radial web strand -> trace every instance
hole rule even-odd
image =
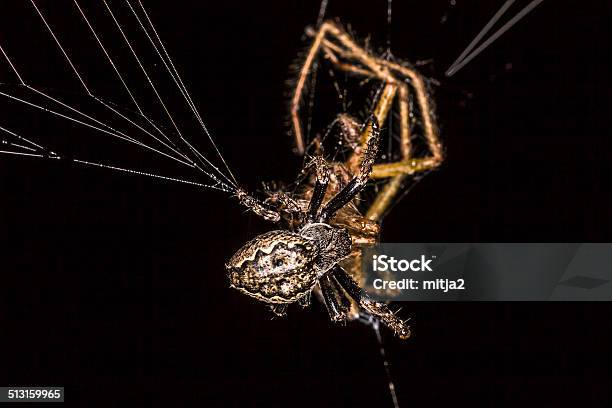
[[[15,86],[0,84],[0,99],[12,106],[14,114],[0,120],[0,141],[3,154],[67,160],[80,164],[151,177],[234,193],[238,187],[238,182],[212,137],[148,13],[139,0],[137,9],[129,0],[125,0],[126,8],[113,10],[109,1],[103,0],[103,5],[83,5],[77,0],[73,0],[74,12],[81,20],[95,45],[86,49],[87,53],[97,48],[123,91],[127,94],[135,110],[119,105],[100,95],[90,80],[107,79],[98,72],[83,71],[82,48],[77,52],[64,42],[68,37],[59,30],[60,25],[53,22],[49,15],[35,0],[30,0],[34,13],[56,47],[64,63],[84,92],[82,97],[54,92],[35,84],[37,80],[28,70],[22,71],[12,52],[0,43],[0,51],[9,68],[15,75],[18,82]],[[172,111],[177,105],[166,98],[161,89],[168,92],[168,86],[161,86],[160,80],[171,82],[187,107],[221,165],[216,165],[211,158],[199,151],[184,135],[184,118],[177,117]],[[209,179],[212,183],[203,183],[180,176],[158,174],[153,168],[138,169],[133,166],[145,162],[151,166],[167,166],[154,156],[168,160],[179,168],[190,169]],[[156,112],[157,108],[136,83],[132,66],[121,67],[126,62],[118,57],[126,46],[145,80],[170,127],[160,124]],[[35,119],[25,122],[35,124],[53,120],[69,130],[56,130],[49,126],[31,136],[29,132],[14,126],[12,122],[24,122],[22,116],[33,115]],[[142,160],[135,157],[132,165],[125,166],[102,157],[103,152],[115,152],[129,161],[129,146],[153,156]],[[165,78],[153,70],[158,64],[144,59],[141,52],[147,43],[165,71]],[[71,154],[67,155],[54,147],[59,135],[62,139],[68,135],[79,142],[70,145]],[[147,38],[139,41],[133,35],[138,31]],[[136,21],[132,26],[124,21],[129,15]],[[120,36],[121,42],[110,40],[117,32]],[[92,145],[103,139],[104,149]],[[100,29],[104,22],[103,17],[110,19],[105,28]],[[113,149],[105,146],[114,140]],[[83,143],[86,148],[81,151],[78,143]],[[90,156],[80,154],[91,149]],[[65,17],[71,13],[67,11],[60,16]]]

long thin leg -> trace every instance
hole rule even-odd
[[[315,219],[325,196],[329,182],[330,170],[325,161],[321,156],[314,157],[314,164],[316,167],[316,180],[311,199],[309,203],[307,221],[311,222]]]
[[[367,136],[365,144],[366,145],[360,167],[359,174],[354,177],[345,187],[328,202],[321,212],[318,219],[319,222],[326,222],[341,208],[352,200],[365,186],[370,176],[374,162],[377,156],[380,136],[380,131],[376,117],[372,115],[366,124],[364,132]]]
[[[340,267],[336,265],[331,273],[332,275],[350,296],[356,300],[363,309],[377,318],[390,328],[402,339],[406,339],[410,337],[410,329],[405,322],[400,319],[383,303],[374,300],[368,295],[366,291],[359,287],[355,281]]]
[[[351,320],[351,302],[344,294],[339,292],[333,279],[328,276],[330,275],[326,275],[319,280],[319,284],[331,321],[338,322]]]
[[[291,102],[291,115],[297,153],[303,155],[305,151],[305,145],[299,115],[300,103],[302,94],[308,75],[316,57],[320,49],[321,43],[327,32],[334,26],[325,21],[321,26],[315,37],[299,75],[296,85],[294,95]]]
[[[409,96],[408,86],[404,83],[399,85],[399,103],[400,125],[400,151],[403,159],[406,160],[410,158],[411,154],[411,148],[410,119]]]

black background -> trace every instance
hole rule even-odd
[[[225,195],[150,179],[2,155],[0,163],[0,287],[0,385],[64,385],[68,400],[78,406],[117,406],[121,400],[139,406],[391,406],[382,364],[372,330],[362,324],[334,327],[319,304],[306,311],[291,309],[288,318],[272,320],[264,306],[227,288],[223,264],[243,242],[271,227],[243,211]],[[387,242],[593,242],[610,240],[611,173],[607,102],[609,95],[609,10],[605,2],[546,2],[451,79],[442,73],[500,5],[457,1],[395,2],[391,37],[395,55],[412,61],[434,59],[421,70],[441,83],[433,89],[447,158],[443,168],[422,180],[385,220],[382,239]],[[401,406],[428,405],[525,406],[606,406],[610,401],[610,307],[604,303],[422,303],[405,305],[401,315],[412,318],[414,338],[404,343],[383,332]],[[292,141],[286,134],[288,66],[303,47],[303,27],[316,21],[318,2],[245,2],[147,3],[211,130],[243,185],[255,190],[265,180],[292,180],[302,161],[291,153]],[[338,16],[363,35],[372,34],[374,43],[384,46],[386,35],[386,1],[356,2],[331,0],[329,16]],[[2,44],[22,41],[10,32],[28,5],[13,1],[2,13],[14,22],[0,28]],[[20,51],[23,70],[41,63],[42,48]],[[0,82],[15,81],[7,69]],[[519,1],[510,15],[527,3]]]

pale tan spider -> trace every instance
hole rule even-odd
[[[372,112],[380,124],[384,123],[397,95],[399,105],[401,149],[402,160],[394,163],[375,164],[371,176],[374,180],[391,178],[367,212],[366,217],[371,220],[378,221],[400,189],[404,178],[409,175],[433,169],[439,166],[443,159],[442,148],[424,80],[420,74],[413,69],[374,55],[360,46],[334,21],[325,21],[316,33],[310,29],[306,31],[314,39],[300,73],[291,104],[291,116],[297,150],[302,155],[305,151],[304,137],[299,116],[300,104],[307,78],[318,55],[322,52],[326,58],[330,60],[337,69],[360,76],[377,79],[385,86]],[[430,156],[417,158],[412,156],[411,146],[409,92],[415,92],[424,133],[430,152]],[[359,162],[360,154],[365,142],[363,134],[360,145],[346,164],[348,168],[354,171]]]
[[[346,114],[339,114],[335,122],[339,124],[345,140],[349,140],[352,149],[348,159],[343,162],[325,160],[315,142],[314,155],[303,171],[312,175],[294,191],[272,191],[265,202],[260,202],[240,190],[238,197],[243,204],[268,220],[284,224],[284,228],[261,235],[244,245],[227,264],[231,285],[244,293],[271,305],[276,313],[284,314],[287,305],[296,302],[307,305],[314,290],[324,302],[332,320],[344,322],[358,318],[361,310],[379,319],[403,339],[410,335],[409,327],[391,312],[385,304],[372,300],[364,289],[364,278],[361,267],[362,248],[378,243],[381,219],[400,192],[406,177],[438,167],[444,159],[424,78],[413,69],[374,55],[359,45],[334,21],[325,21],[317,31],[307,30],[313,41],[300,72],[291,103],[291,116],[297,151],[303,155],[307,152],[299,113],[303,92],[316,58],[322,54],[338,70],[380,82],[382,88],[366,123],[362,125]],[[401,161],[376,164],[380,144],[379,125],[385,123],[396,99],[399,107]],[[357,198],[370,179],[385,179],[364,217],[358,209]],[[410,114],[416,115],[424,136],[428,152],[423,158],[413,156]],[[417,109],[410,109],[410,92],[414,93]]]

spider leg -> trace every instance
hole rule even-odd
[[[316,217],[319,209],[322,203],[329,184],[330,170],[325,160],[320,156],[315,156],[313,162],[316,168],[316,179],[311,198],[309,203],[307,221],[312,222]]]
[[[402,339],[406,339],[410,337],[410,329],[405,322],[400,319],[390,310],[386,304],[374,300],[340,267],[337,266],[332,270],[331,274],[348,294],[355,299],[362,308],[369,313],[377,318],[396,333]]]
[[[303,66],[300,72],[296,85],[294,95],[291,102],[291,116],[297,152],[301,155],[303,155],[305,151],[305,145],[299,115],[300,102],[307,78],[317,55],[320,49],[323,40],[328,31],[336,27],[328,22],[324,22],[316,34],[313,42],[310,48]]]
[[[265,219],[265,220],[275,222],[279,222],[281,219],[281,215],[279,211],[274,207],[267,203],[261,201],[253,197],[247,193],[243,190],[239,189],[236,194],[237,197],[241,205],[245,206],[249,210]]]
[[[319,280],[319,285],[323,298],[325,304],[331,319],[334,322],[344,322],[351,321],[358,317],[359,315],[358,307],[351,297],[346,292],[333,276],[327,274]]]
[[[285,221],[287,227],[290,228],[296,224],[300,224],[303,222],[304,214],[299,203],[284,191],[273,191],[267,190],[268,198],[264,199],[264,204],[269,205],[275,208],[277,212],[281,215],[281,219]]]
[[[363,133],[367,135],[367,139],[365,143],[365,148],[360,166],[359,173],[337,194],[326,204],[318,218],[318,222],[326,222],[341,208],[350,202],[365,186],[371,174],[373,165],[377,155],[379,142],[380,132],[376,116],[372,115],[366,124]]]

